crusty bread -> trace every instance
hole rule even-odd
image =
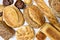
[[[17,7],[13,6],[8,6],[4,8],[3,13],[3,18],[6,24],[11,27],[14,28],[19,27],[24,24],[24,19],[21,11],[19,11],[19,9]]]
[[[34,36],[34,30],[29,26],[23,26],[19,28],[16,32],[16,36],[17,40],[33,40]]]
[[[54,40],[60,40],[60,32],[55,28],[53,28],[55,27],[48,23],[45,23],[42,27],[41,31],[47,36],[51,39]]]

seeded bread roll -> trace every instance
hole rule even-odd
[[[15,31],[7,25],[6,24],[5,22],[0,22],[0,35],[3,39],[4,37],[4,40],[8,40],[10,38],[14,35]]]

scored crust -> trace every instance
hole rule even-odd
[[[42,16],[43,13],[39,11],[41,10],[37,9],[39,8],[34,5],[30,5],[32,6],[28,6],[28,7],[24,9],[24,17],[27,22],[30,26],[34,28],[38,28],[44,24],[45,23],[45,19],[43,15]]]
[[[22,25],[24,21],[23,22],[23,17],[20,11],[17,11],[19,10],[15,7],[11,6],[8,6],[4,8],[3,13],[3,18],[7,25],[8,25],[14,28]]]
[[[25,20],[24,19],[22,12],[19,10],[18,11],[18,7],[17,9],[14,5],[12,8],[15,9],[18,15],[18,25],[16,26],[20,26],[23,25]]]
[[[46,35],[40,31],[36,34],[36,36],[37,40],[42,40],[46,39]]]
[[[17,40],[33,40],[34,36],[34,30],[29,26],[23,26],[19,28],[16,32],[16,36]]]
[[[18,16],[16,12],[12,7],[8,6],[4,8],[3,13],[3,18],[7,25],[8,25],[12,27],[12,26],[16,26],[18,22]]]

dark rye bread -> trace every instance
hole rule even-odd
[[[15,31],[7,25],[6,24],[5,22],[0,22],[0,35],[3,39],[4,37],[4,40],[8,40],[10,38],[14,35]]]

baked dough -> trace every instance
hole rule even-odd
[[[24,19],[22,14],[20,10],[19,12],[19,9],[14,6],[8,6],[4,8],[3,13],[3,18],[7,25],[13,28],[19,27],[24,23]]]
[[[29,26],[23,26],[19,28],[16,32],[16,36],[17,40],[33,40],[34,36],[34,30]]]
[[[48,23],[45,23],[42,27],[41,31],[52,40],[60,40],[60,32],[55,28],[53,28],[55,27]]]

